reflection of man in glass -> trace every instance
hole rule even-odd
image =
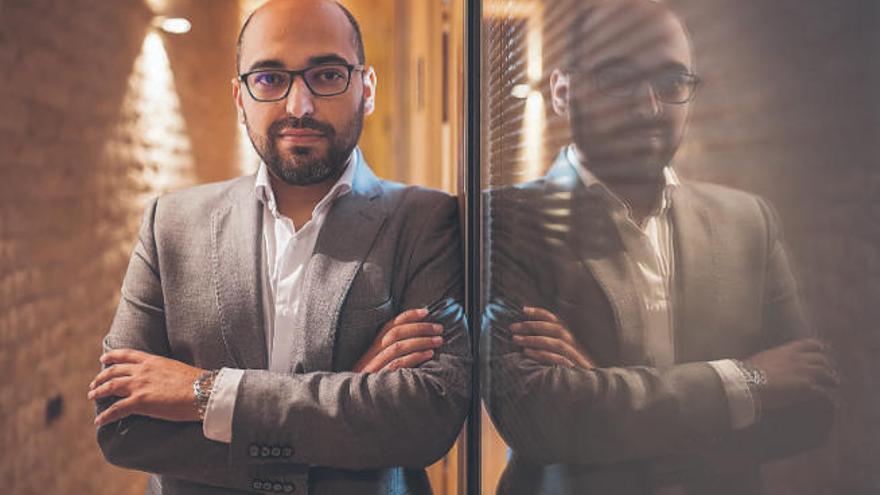
[[[830,395],[837,381],[820,342],[809,337],[776,218],[770,206],[758,197],[719,186],[680,180],[669,164],[681,141],[699,78],[695,75],[690,41],[680,20],[661,4],[645,0],[596,2],[584,7],[569,31],[567,67],[554,71],[551,79],[553,108],[570,122],[574,144],[565,147],[544,179],[492,193],[492,301],[487,312],[489,373],[485,381],[487,402],[496,425],[514,451],[500,486],[501,493],[761,494],[760,463],[815,445],[831,423]]]
[[[233,97],[262,162],[257,174],[164,195],[149,204],[122,288],[122,297],[100,360],[105,366],[90,386],[89,398],[98,402],[98,442],[110,463],[153,473],[148,494],[310,493],[314,494],[431,493],[424,467],[444,454],[455,439],[469,404],[469,345],[459,306],[461,273],[456,201],[441,193],[380,180],[373,174],[357,146],[364,117],[374,110],[376,75],[366,64],[360,30],[350,13],[333,0],[274,0],[266,3],[248,19],[239,37],[238,77],[233,81]]]

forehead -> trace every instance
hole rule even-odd
[[[279,1],[269,3],[254,14],[242,37],[241,46],[241,69],[246,71],[256,64],[267,61],[276,61],[289,68],[299,68],[309,65],[312,58],[330,55],[338,55],[352,64],[357,63],[357,53],[353,41],[354,33],[350,22],[340,8],[332,2],[324,1]]]
[[[632,65],[644,70],[651,70],[667,66],[679,66],[690,70],[693,64],[690,41],[682,23],[674,14],[664,8],[645,2],[630,3],[626,2],[598,8],[578,21],[571,31],[572,40],[573,64],[593,68],[612,62]]]

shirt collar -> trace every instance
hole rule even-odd
[[[629,213],[629,210],[624,201],[602,182],[585,166],[583,156],[572,143],[565,151],[565,155],[569,163],[575,170],[585,187],[597,186],[611,199],[615,208],[621,207]],[[667,165],[663,170],[665,183],[659,206],[652,216],[664,214],[671,207],[672,193],[681,183],[679,178],[676,172],[672,166]]]
[[[350,192],[352,188],[354,174],[354,170],[359,159],[359,149],[355,148],[346,163],[344,172],[330,190],[313,209],[313,215],[329,207],[332,202]],[[279,219],[280,215],[278,211],[273,189],[272,189],[267,166],[264,162],[261,162],[256,175],[255,186],[255,196],[263,205],[267,206],[274,217]]]

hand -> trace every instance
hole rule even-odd
[[[100,426],[136,414],[172,421],[200,421],[194,397],[193,381],[206,371],[171,359],[131,349],[117,349],[103,354],[100,359],[101,363],[107,367],[98,374],[89,386],[90,390],[87,396],[90,401],[110,397],[121,398],[111,405],[95,418],[95,424]]]
[[[354,366],[353,371],[371,373],[382,371],[392,371],[402,368],[410,368],[415,367],[431,359],[434,354],[433,350],[441,346],[443,342],[443,325],[424,322],[428,312],[426,308],[405,311],[392,320],[386,323],[368,350]]]
[[[564,323],[556,315],[545,309],[525,306],[523,310],[528,320],[512,324],[509,329],[513,334],[513,342],[523,347],[525,356],[543,363],[588,369],[597,367],[585,351],[581,349]]]
[[[826,346],[817,339],[801,339],[761,352],[745,360],[766,374],[767,383],[758,389],[760,403],[763,410],[775,410],[816,398],[823,397],[832,400],[834,390],[840,382],[828,356]]]

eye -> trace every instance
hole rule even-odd
[[[653,82],[656,91],[668,95],[674,95],[686,93],[689,89],[692,80],[685,74],[672,73],[670,74],[663,74],[655,78]]]
[[[251,76],[251,83],[258,86],[271,88],[283,86],[287,84],[287,74],[279,72],[261,72],[255,73]]]
[[[316,81],[327,83],[337,82],[345,79],[346,75],[345,71],[343,69],[336,67],[330,67],[326,68],[317,68],[313,76]]]

